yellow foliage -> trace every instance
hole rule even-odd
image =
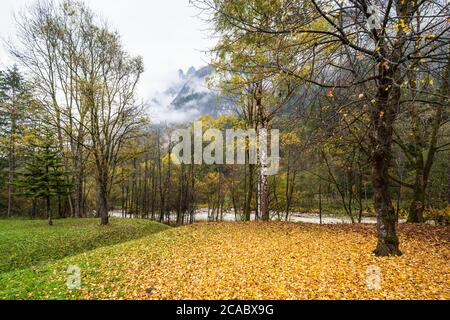
[[[400,227],[400,237],[404,253],[403,257],[377,258],[371,253],[376,244],[375,226],[347,225],[326,226],[286,223],[223,223],[219,224],[200,224],[174,229],[123,247],[120,254],[112,255],[99,266],[95,277],[84,279],[83,294],[85,298],[107,299],[120,297],[126,299],[343,299],[450,299],[450,275],[448,229],[426,226],[404,225]],[[379,272],[378,286],[372,286],[370,275],[373,270]]]
[[[299,145],[301,142],[300,138],[296,132],[286,132],[281,135],[281,140],[283,144],[283,145],[287,146],[292,145]]]
[[[437,221],[444,224],[446,223],[449,224],[450,222],[450,206],[446,207],[448,208],[440,209],[436,209],[430,208],[425,211],[425,216],[430,219]]]

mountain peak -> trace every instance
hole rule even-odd
[[[186,76],[189,77],[193,76],[196,72],[196,71],[195,67],[191,66],[188,70]]]
[[[207,65],[198,69],[191,67],[186,72],[182,70],[178,70],[178,80],[171,85],[164,93],[164,97],[159,97],[159,99],[155,99],[154,103],[167,108],[167,111],[177,115],[184,115],[184,121],[192,121],[202,115],[209,115],[216,117],[232,107],[227,101],[220,101],[218,93],[208,87],[207,79],[214,74],[214,70],[212,66]]]

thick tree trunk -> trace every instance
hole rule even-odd
[[[412,120],[412,135],[414,139],[414,148],[410,151],[413,162],[411,163],[414,168],[415,176],[415,181],[413,185],[413,200],[411,204],[408,216],[408,223],[423,223],[423,215],[425,208],[425,170],[424,149],[425,141],[423,141],[422,121],[416,106],[413,106],[412,110],[410,111]],[[411,86],[415,89],[416,78],[411,79]],[[430,152],[429,156],[433,156]]]
[[[396,229],[397,223],[395,210],[393,206],[389,188],[389,181],[388,172],[391,156],[391,152],[393,129],[393,122],[395,118],[395,111],[389,104],[389,90],[392,86],[392,83],[387,76],[379,89],[377,100],[377,106],[374,105],[371,114],[372,127],[371,128],[370,137],[372,152],[371,156],[372,178],[374,193],[374,204],[377,216],[378,245],[374,252],[376,256],[400,256],[402,254],[399,248],[399,240],[397,236]]]
[[[103,186],[99,186],[100,189],[98,193],[97,204],[97,206],[98,214],[101,219],[101,225],[105,226],[109,224],[108,204],[107,195]]]
[[[379,256],[401,255],[401,251],[399,249],[399,240],[396,233],[396,213],[390,197],[388,181],[386,176],[387,166],[387,162],[383,159],[374,159],[372,162],[372,176],[375,194],[375,209],[377,213],[377,218],[378,244],[374,253]]]
[[[416,181],[413,194],[413,200],[409,211],[408,220],[409,223],[424,223],[425,197],[425,190],[422,183],[422,179],[420,175],[416,176]]]
[[[74,211],[75,217],[80,218],[84,216],[83,204],[84,200],[83,201],[84,192],[83,188],[84,174],[84,169],[82,149],[78,145],[79,150],[76,151],[77,155],[74,160],[74,165],[75,169],[74,176],[75,185],[74,202]]]
[[[108,196],[108,192],[109,188],[108,184],[107,175],[104,170],[100,169],[98,174],[97,181],[97,197],[96,201],[97,213],[101,220],[101,225],[105,226],[109,224],[109,215]]]

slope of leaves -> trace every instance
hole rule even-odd
[[[0,298],[58,299],[62,298],[79,299],[450,299],[449,229],[426,226],[407,225],[400,227],[403,257],[377,258],[370,254],[376,243],[374,226],[347,225],[325,226],[285,223],[225,223],[220,224],[200,224],[166,231],[135,241],[94,251],[90,253],[64,260],[48,267],[44,275],[35,275],[31,270],[0,276],[0,285],[9,283],[10,291],[0,291]],[[70,290],[66,289],[67,265],[78,264],[82,270],[82,286],[80,290]],[[375,289],[368,284],[370,273],[375,267],[380,273],[380,286]]]

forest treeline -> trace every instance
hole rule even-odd
[[[147,105],[138,98],[136,89],[144,68],[143,59],[127,53],[118,34],[83,3],[70,0],[57,3],[41,1],[24,11],[17,19],[17,41],[7,44],[18,65],[1,71],[0,78],[0,180],[0,208],[3,217],[48,217],[84,217],[95,214],[107,225],[109,211],[116,210],[125,215],[179,224],[194,222],[196,209],[208,209],[209,220],[220,221],[225,212],[232,211],[237,220],[289,220],[292,213],[345,214],[355,223],[365,216],[376,216],[378,220],[378,238],[377,255],[401,255],[396,226],[401,216],[416,224],[432,219],[448,224],[450,198],[449,53],[450,7],[446,0],[356,0],[342,1],[320,0],[192,0],[201,17],[209,21],[218,40],[210,55],[214,73],[207,84],[221,93],[216,105],[233,108],[217,118],[202,116],[203,126],[219,129],[281,129],[281,170],[276,176],[264,176],[264,167],[256,165],[175,165],[171,160],[176,142],[171,140],[173,130],[191,125],[152,124]]]

